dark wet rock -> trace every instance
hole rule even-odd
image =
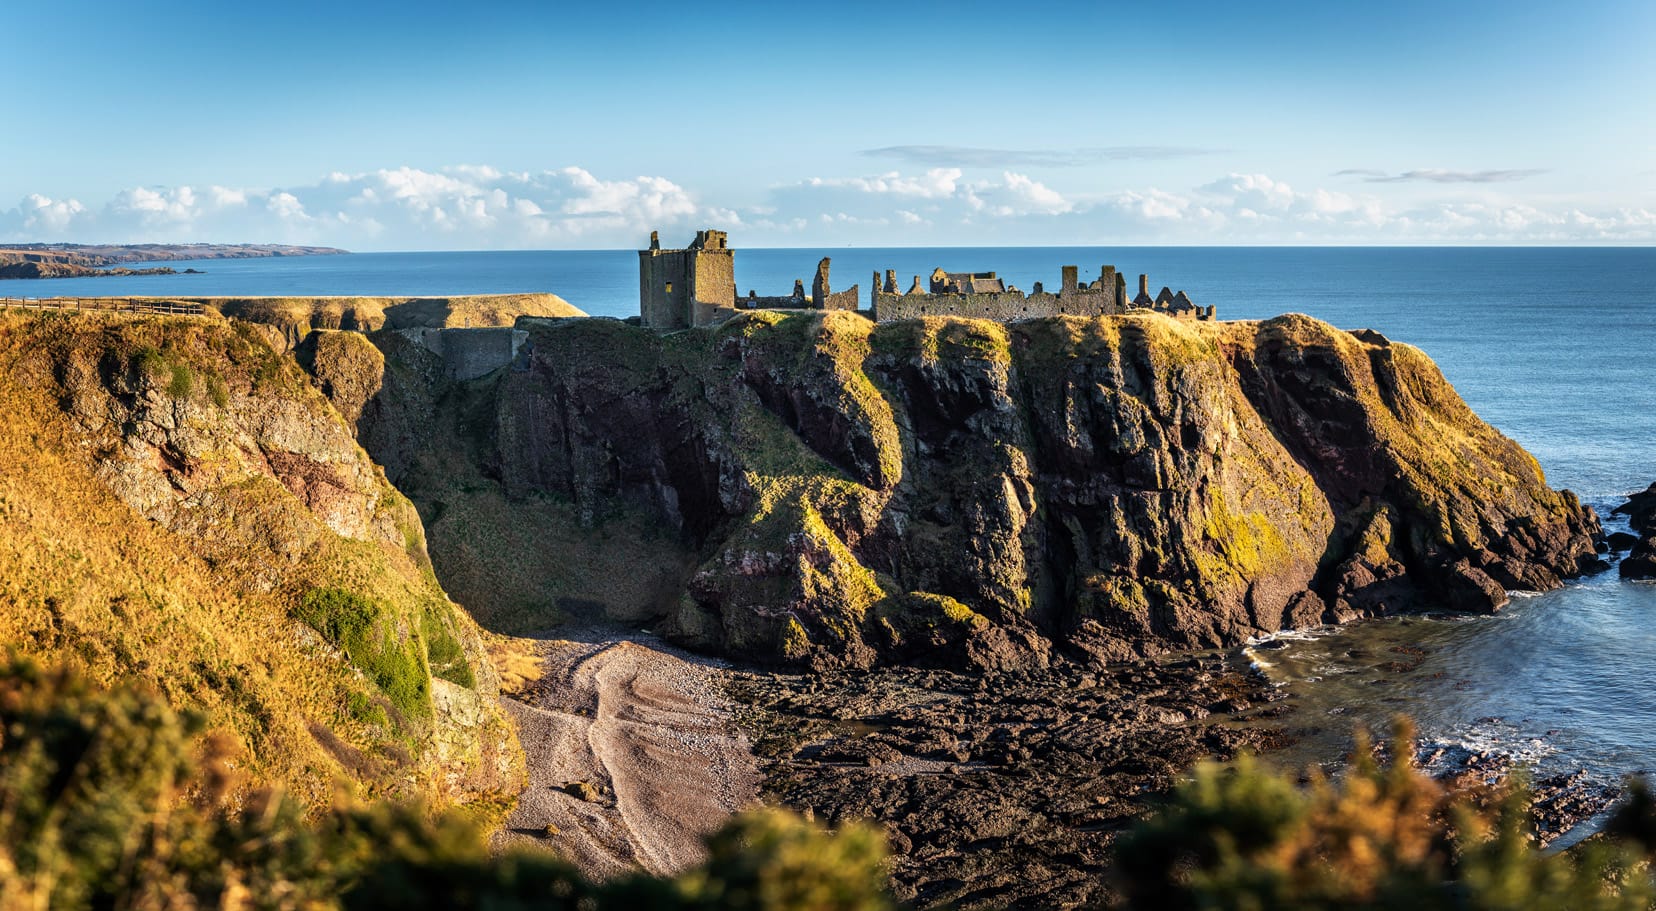
[[[1619,531],[1607,535],[1606,542],[1611,552],[1624,553],[1630,551],[1640,543],[1639,535]]]
[[[1636,580],[1645,579],[1656,579],[1656,533],[1642,539],[1618,565],[1621,578]]]
[[[947,903],[958,907],[1045,908],[1095,905],[1108,897],[1104,868],[1112,841],[1151,807],[1195,761],[1205,757],[1231,758],[1239,749],[1267,750],[1287,741],[1281,729],[1267,725],[1236,726],[1227,712],[1272,705],[1278,694],[1257,676],[1234,672],[1213,656],[1183,656],[1165,663],[1137,662],[1099,668],[1058,660],[1045,669],[980,675],[909,669],[817,676],[733,674],[731,689],[744,714],[741,720],[766,760],[767,796],[828,822],[868,818],[886,829],[894,852],[893,877],[899,894],[923,907]]]
[[[1584,770],[1571,773],[1557,774],[1538,779],[1532,783],[1531,815],[1538,843],[1545,847],[1572,830],[1605,812],[1621,797],[1622,788],[1592,779]]]
[[[1604,812],[1621,796],[1621,788],[1594,778],[1584,770],[1552,774],[1529,783],[1531,818],[1538,843],[1543,847]],[[1425,772],[1453,789],[1467,792],[1478,799],[1486,799],[1500,787],[1508,784],[1521,767],[1509,754],[1496,749],[1476,749],[1461,744],[1435,742],[1418,745],[1415,762]],[[1502,723],[1500,718],[1485,718],[1478,723]]]
[[[1626,502],[1613,510],[1613,515],[1628,515],[1630,527],[1642,535],[1656,533],[1656,482],[1643,491],[1631,495]]]

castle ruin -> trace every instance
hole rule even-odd
[[[868,310],[858,310],[859,286],[835,293],[830,286],[830,258],[820,260],[807,297],[803,281],[796,280],[791,294],[781,296],[737,295],[734,282],[733,257],[725,232],[704,229],[686,250],[662,250],[657,232],[651,234],[650,249],[639,251],[641,322],[645,327],[668,330],[717,324],[741,310],[774,309],[852,310],[879,322],[934,316],[956,316],[1004,321],[1055,316],[1099,317],[1146,309],[1182,319],[1214,320],[1216,308],[1196,306],[1185,292],[1164,287],[1152,298],[1147,275],[1140,275],[1138,294],[1129,301],[1125,276],[1109,265],[1103,266],[1097,279],[1081,285],[1076,266],[1062,266],[1060,289],[1047,292],[1039,281],[1028,294],[1006,283],[994,272],[952,273],[936,268],[924,284],[915,275],[907,292],[899,292],[895,271],[874,272]]]
[[[735,312],[734,251],[728,247],[726,232],[712,230],[698,231],[689,249],[661,250],[658,233],[652,231],[649,249],[640,251],[640,306],[643,325],[650,328],[676,329],[715,324],[729,318]]]

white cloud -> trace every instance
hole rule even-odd
[[[193,220],[199,213],[195,191],[189,185],[175,188],[159,188],[141,187],[120,191],[110,205],[110,209],[118,215],[134,217],[138,222],[147,225],[164,225],[168,223],[183,223]]]
[[[279,192],[268,197],[266,208],[278,218],[285,221],[296,220],[304,220],[308,218],[303,205],[295,195],[285,192]]]
[[[870,194],[908,196],[930,199],[950,197],[955,193],[963,173],[960,168],[933,168],[918,176],[905,176],[895,171],[872,177],[832,178],[810,177],[804,184],[811,187],[844,188]]]
[[[436,172],[403,166],[360,173],[333,172],[308,185],[262,190],[218,186],[138,187],[120,191],[96,211],[78,202],[31,195],[11,210],[0,209],[0,229],[23,240],[47,237],[92,242],[177,242],[231,238],[411,249],[439,247],[631,246],[653,229],[688,230],[704,221],[729,228],[742,223],[738,211],[700,205],[685,188],[664,177],[602,178],[578,166],[533,173],[512,173],[484,165],[464,165]]]
[[[248,203],[247,191],[216,186],[211,186],[208,191],[209,206],[220,209],[244,206]]]
[[[11,209],[0,208],[0,240],[63,240],[89,242],[244,240],[326,244],[358,249],[633,247],[656,229],[669,239],[705,226],[739,230],[742,244],[1093,243],[1627,243],[1656,241],[1656,216],[1649,203],[1596,204],[1592,199],[1529,198],[1500,192],[1516,183],[1478,189],[1474,199],[1463,189],[1426,190],[1404,202],[1352,188],[1300,187],[1266,173],[1233,173],[1186,189],[1048,184],[1014,170],[969,177],[955,166],[857,176],[818,176],[769,189],[755,204],[738,207],[708,204],[685,186],[665,176],[620,177],[573,166],[534,172],[513,172],[474,163],[435,171],[403,166],[356,173],[333,172],[305,185],[260,189],[218,186],[134,187],[97,204],[31,193]]]
[[[21,207],[22,225],[25,229],[47,232],[60,232],[66,229],[76,217],[85,211],[85,207],[76,199],[56,200],[37,194],[31,194],[24,199]]]
[[[1003,216],[1034,214],[1058,214],[1071,211],[1073,207],[1061,194],[1025,175],[1012,172],[1003,172],[1001,183],[979,185],[976,189],[977,196],[988,203],[993,214]]]

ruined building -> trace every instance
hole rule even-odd
[[[658,232],[652,232],[649,249],[640,251],[640,306],[643,325],[650,328],[675,329],[714,324],[728,318],[735,310],[735,288],[732,250],[728,246],[725,232],[713,230],[699,231],[689,249],[661,250]]]
[[[1139,275],[1139,295],[1131,301],[1127,300],[1125,276],[1109,265],[1103,266],[1097,279],[1080,285],[1077,266],[1063,266],[1060,285],[1056,293],[1048,291],[1037,281],[1029,294],[1006,284],[994,273],[948,273],[941,269],[934,270],[925,286],[917,275],[906,292],[899,292],[895,272],[887,269],[883,282],[876,272],[870,312],[878,322],[932,316],[962,316],[1003,321],[1063,315],[1089,317],[1122,314],[1134,309],[1149,309],[1179,318],[1209,320],[1215,317],[1215,307],[1197,307],[1183,290],[1175,294],[1165,287],[1154,300],[1148,296],[1148,276]]]
[[[936,268],[924,285],[916,275],[907,291],[899,293],[894,270],[874,274],[868,309],[862,313],[879,322],[932,316],[960,316],[1004,321],[1061,315],[1091,317],[1121,314],[1142,308],[1185,319],[1214,320],[1215,307],[1197,307],[1183,291],[1175,293],[1165,286],[1154,299],[1149,294],[1148,276],[1139,275],[1139,295],[1128,301],[1125,276],[1106,264],[1095,281],[1081,285],[1075,265],[1062,267],[1060,289],[1050,293],[1038,281],[1028,294],[1006,283],[994,272],[952,273]],[[830,258],[820,260],[808,297],[802,281],[796,280],[791,295],[737,297],[734,281],[733,255],[723,231],[701,230],[688,250],[661,250],[657,233],[652,231],[650,249],[640,251],[640,292],[642,325],[652,328],[675,329],[715,324],[729,318],[738,310],[771,309],[825,309],[858,310],[859,286],[835,293],[830,287]]]

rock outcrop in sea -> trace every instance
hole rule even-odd
[[[1611,536],[1613,546],[1619,536],[1625,538],[1629,554],[1618,565],[1620,576],[1630,579],[1656,579],[1656,482],[1650,487],[1629,497],[1627,502],[1615,509],[1614,514],[1627,515],[1634,534],[1619,533]]]
[[[1534,458],[1474,415],[1423,352],[1368,331],[1346,332],[1304,316],[1201,325],[1153,315],[999,323],[940,318],[875,325],[853,313],[750,313],[717,328],[661,335],[605,320],[519,320],[529,334],[527,362],[470,383],[453,383],[426,352],[388,332],[373,336],[386,354],[383,382],[368,400],[351,402],[362,442],[424,515],[439,578],[486,623],[528,627],[589,613],[660,626],[685,645],[738,657],[820,666],[915,662],[1002,668],[1043,664],[1054,645],[1103,659],[1234,643],[1257,634],[1409,610],[1497,611],[1511,589],[1548,590],[1592,563],[1596,517],[1569,493],[1550,490]]]

